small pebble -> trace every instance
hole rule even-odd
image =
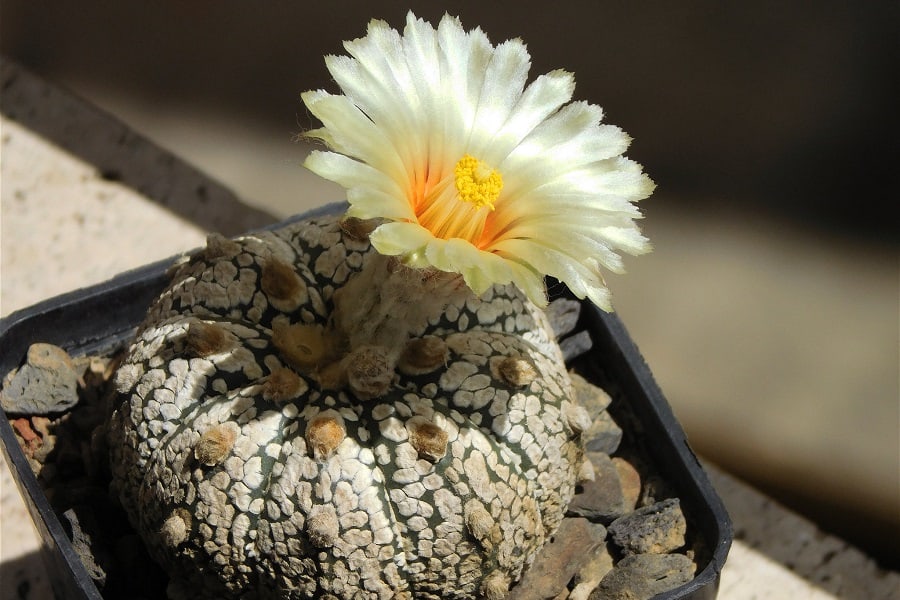
[[[79,558],[90,576],[101,590],[106,582],[107,574],[103,564],[108,561],[110,557],[101,558],[102,553],[92,539],[96,534],[92,535],[91,531],[96,532],[98,528],[97,522],[82,511],[80,517],[76,509],[69,509],[62,514],[68,523],[71,533],[72,544]],[[88,527],[83,526],[84,522]]]
[[[575,585],[568,596],[568,600],[587,600],[592,592],[596,589],[602,580],[613,568],[613,559],[606,545],[603,545],[592,555],[590,559],[579,571],[574,580]]]
[[[585,330],[561,340],[559,344],[565,362],[568,363],[578,357],[590,351],[593,346],[593,342],[588,331]]]
[[[545,310],[552,329],[558,339],[570,333],[575,329],[581,310],[581,303],[575,300],[564,298],[559,298],[549,303]]]
[[[602,453],[590,452],[587,457],[593,465],[594,471],[594,479],[584,481],[580,484],[579,491],[569,505],[568,514],[583,517],[606,524],[634,510],[634,504],[628,502],[624,496],[618,469],[608,455]]]
[[[576,373],[570,373],[577,403],[584,408],[593,418],[592,424],[583,434],[587,451],[602,452],[610,455],[616,452],[622,440],[622,430],[615,422],[606,410],[612,401],[608,393],[599,387],[594,385]]]
[[[672,590],[690,581],[693,577],[696,566],[688,557],[680,554],[644,554],[628,556],[621,561],[603,579],[597,589],[589,596],[589,600],[648,600],[659,594]]]
[[[608,412],[604,411],[594,417],[591,427],[584,433],[585,445],[587,451],[600,452],[608,454],[612,454],[617,451],[621,443],[623,436],[623,430],[617,425]]]
[[[544,547],[538,557],[519,583],[507,596],[507,600],[544,600],[555,597],[589,563],[593,557],[605,550],[606,528],[583,518],[566,518],[552,539]]]
[[[65,350],[51,344],[37,343],[30,346],[27,355],[26,363],[19,369],[10,373],[4,382],[3,390],[0,394],[0,404],[5,412],[15,414],[45,415],[64,411],[78,403],[78,386],[80,377],[73,362]]]
[[[650,553],[659,554],[670,552],[683,546],[685,542],[686,522],[680,507],[680,501],[676,498],[670,498],[649,506],[642,507],[632,513],[619,518],[608,527],[612,541],[620,548],[625,555]]]
[[[637,505],[641,491],[641,477],[639,472],[633,464],[621,457],[613,457],[612,461],[618,473],[625,507],[629,513],[633,511]]]

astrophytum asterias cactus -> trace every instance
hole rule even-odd
[[[172,576],[171,596],[196,598],[502,598],[559,525],[584,465],[581,434],[591,421],[576,404],[559,348],[540,306],[547,302],[543,276],[555,276],[577,296],[611,309],[601,269],[622,272],[620,253],[641,254],[650,248],[634,221],[642,216],[634,203],[650,195],[653,184],[638,164],[622,156],[631,139],[618,128],[603,123],[599,106],[573,101],[574,76],[555,70],[526,85],[531,57],[519,39],[493,46],[480,29],[465,31],[458,19],[446,15],[436,28],[410,13],[402,34],[381,21],[371,21],[365,37],[344,44],[349,55],[325,59],[342,95],[319,90],[302,94],[307,108],[323,125],[305,134],[328,147],[311,153],[305,166],[347,188],[348,219],[327,218],[231,240],[213,236],[205,250],[178,267],[172,283],[152,308],[116,377],[121,400],[109,433],[115,491],[153,553]]]
[[[479,298],[454,274],[411,268],[371,250],[368,223],[331,216],[309,220],[231,240],[212,235],[206,248],[177,266],[171,283],[152,307],[116,376],[120,402],[109,429],[114,489],[156,560],[171,574],[170,595],[176,598],[502,598],[560,524],[584,457],[579,434],[590,423],[586,412],[574,403],[569,376],[545,316],[513,285],[495,285]],[[421,289],[422,297],[395,301],[388,297],[394,287]]]

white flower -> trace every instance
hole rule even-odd
[[[315,90],[302,95],[307,107],[325,126],[307,134],[324,141],[332,151],[313,151],[304,165],[318,174],[346,187],[351,217],[386,219],[370,236],[379,253],[401,256],[407,264],[459,273],[478,295],[495,283],[513,282],[540,306],[546,303],[543,274],[558,278],[578,296],[610,310],[610,298],[599,268],[623,272],[619,250],[636,255],[650,250],[633,220],[642,216],[633,203],[648,196],[655,186],[638,164],[621,156],[631,139],[619,128],[601,123],[603,112],[598,106],[572,100],[574,76],[560,69],[541,76],[526,86],[531,57],[520,39],[493,46],[481,30],[465,31],[458,19],[445,15],[436,29],[410,13],[402,35],[382,21],[372,20],[365,37],[343,44],[350,56],[326,56],[326,66],[343,91],[343,96]]]

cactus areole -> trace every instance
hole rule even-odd
[[[109,431],[115,490],[153,554],[170,574],[172,598],[502,598],[558,526],[571,496],[583,454],[579,435],[584,411],[574,404],[569,377],[545,316],[512,285],[496,285],[479,299],[455,274],[411,268],[374,252],[353,220],[326,217],[232,240],[212,235],[206,248],[178,266],[171,284],[150,311],[116,377],[121,401]]]

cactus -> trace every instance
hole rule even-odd
[[[113,416],[109,435],[115,491],[156,558],[169,570],[173,598],[503,598],[558,526],[585,466],[582,436],[591,419],[575,402],[572,385],[546,316],[535,304],[546,303],[543,276],[557,277],[577,296],[612,309],[601,270],[624,271],[619,251],[639,255],[650,248],[634,221],[641,215],[634,203],[650,195],[655,184],[623,153],[631,140],[620,129],[603,123],[599,106],[571,101],[575,77],[558,69],[526,84],[531,58],[520,39],[494,46],[480,29],[465,31],[459,20],[446,14],[436,28],[409,12],[402,34],[381,21],[371,20],[365,37],[344,43],[348,56],[329,56],[325,63],[343,94],[315,90],[301,94],[306,107],[324,126],[304,133],[329,148],[310,152],[304,166],[346,188],[350,219],[322,218],[232,240],[212,235],[205,250],[177,266],[172,283],[151,309],[116,377],[121,404]]]
[[[228,239],[213,234],[205,248],[174,267],[172,282],[151,308],[117,374],[118,403],[109,431],[113,488],[151,552],[169,573],[171,598],[502,598],[560,524],[584,461],[581,434],[590,418],[575,402],[571,382],[545,315],[513,285],[494,285],[478,298],[455,274],[409,268],[372,250],[368,239],[371,223],[331,216],[296,222],[277,230]]]

